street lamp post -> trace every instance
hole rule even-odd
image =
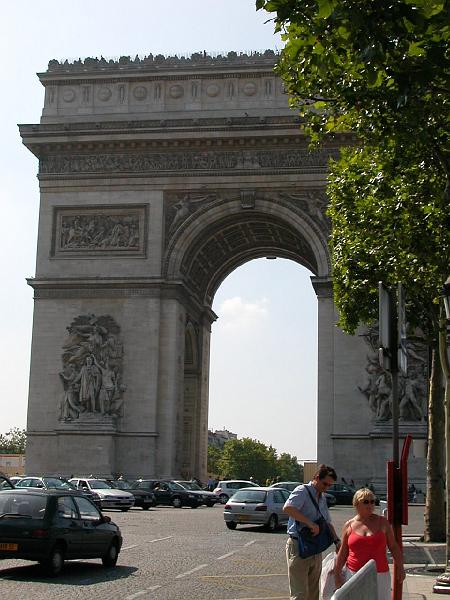
[[[444,284],[443,293],[443,303],[445,311],[445,317],[441,314],[439,333],[439,348],[441,364],[445,379],[445,450],[446,466],[445,470],[446,474],[445,479],[446,517],[446,559],[445,572],[437,578],[433,590],[435,593],[450,594],[450,472],[450,371],[450,363],[448,353],[448,344],[447,333],[450,322],[450,276]]]

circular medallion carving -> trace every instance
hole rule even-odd
[[[75,91],[71,88],[67,88],[63,93],[63,100],[68,103],[73,101],[75,98]]]
[[[147,89],[143,86],[136,86],[138,87],[134,88],[133,93],[134,98],[138,100],[142,100],[146,99],[147,95]]]
[[[184,90],[182,86],[178,84],[177,84],[170,87],[169,92],[170,97],[175,99],[180,98],[184,95]]]
[[[103,101],[107,101],[111,98],[112,94],[111,90],[107,87],[103,87],[98,90],[97,96],[99,100]]]
[[[252,96],[256,94],[257,89],[256,84],[252,82],[247,82],[243,87],[243,93],[247,96]]]
[[[207,88],[206,90],[206,94],[210,97],[214,97],[218,96],[220,92],[220,88],[219,85],[215,84],[210,84]]]

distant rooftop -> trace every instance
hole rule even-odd
[[[119,71],[154,70],[172,68],[176,69],[185,67],[190,68],[194,67],[229,66],[264,64],[273,64],[281,54],[273,50],[238,52],[232,51],[221,53],[196,52],[189,55],[183,55],[167,56],[162,54],[142,56],[136,55],[133,59],[130,55],[113,58],[106,58],[102,56],[98,58],[89,57],[82,59],[71,60],[67,59],[60,61],[54,59],[49,61],[47,73],[67,73],[99,71]]]

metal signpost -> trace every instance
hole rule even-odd
[[[402,552],[402,524],[408,524],[407,485],[407,460],[412,437],[408,435],[404,441],[401,461],[399,454],[399,415],[398,374],[400,369],[403,374],[407,375],[406,326],[404,296],[402,285],[398,283],[398,289],[394,290],[386,287],[380,282],[379,287],[379,356],[380,366],[391,373],[392,385],[392,414],[393,460],[387,462],[388,518],[392,525],[397,542]],[[397,570],[394,563],[394,575],[392,600],[401,600],[403,584],[397,580]]]

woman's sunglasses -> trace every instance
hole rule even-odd
[[[375,500],[373,499],[364,499],[362,502],[367,505],[368,504],[375,504]]]

